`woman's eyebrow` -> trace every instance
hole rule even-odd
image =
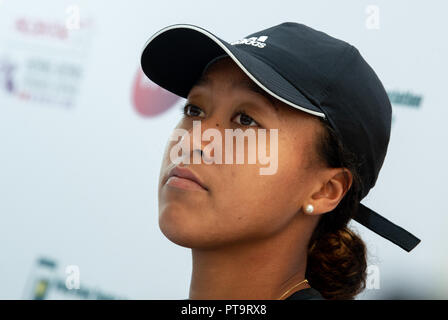
[[[267,99],[268,99],[270,103],[269,105],[273,107],[277,112],[279,111],[278,107],[276,103],[276,99],[269,94],[260,87],[253,82],[252,81],[248,81],[240,80],[242,81],[234,82],[232,86],[235,87],[244,88],[263,96]],[[213,80],[206,76],[201,76],[196,82],[193,86],[203,86],[205,87],[211,85],[211,84]]]
[[[279,110],[277,104],[276,106],[276,101],[274,97],[273,97],[252,81],[249,82],[245,81],[240,81],[233,84],[234,87],[242,87],[247,89],[253,92],[263,96],[270,101],[269,105],[273,107],[277,113]]]

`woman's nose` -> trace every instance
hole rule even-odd
[[[222,142],[223,132],[219,129],[223,127],[214,119],[209,119],[205,120],[197,120],[193,121],[193,125],[188,131],[190,147],[190,157],[193,157],[192,162],[197,163],[202,162],[211,163],[215,154],[215,149],[223,150],[222,149],[223,140]],[[214,148],[209,147],[207,149],[206,146],[213,142]]]

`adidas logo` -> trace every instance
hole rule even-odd
[[[260,48],[264,48],[266,45],[265,40],[269,37],[267,36],[260,36],[258,37],[254,37],[246,38],[236,41],[232,42],[231,45],[242,44],[250,45],[255,46]]]

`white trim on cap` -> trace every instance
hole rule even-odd
[[[173,29],[181,28],[185,28],[192,29],[201,33],[205,35],[211,39],[221,47],[232,59],[247,75],[253,81],[264,90],[279,100],[285,103],[303,111],[320,117],[325,118],[325,114],[320,112],[314,111],[297,105],[277,95],[271,91],[259,82],[241,63],[228,49],[223,43],[212,34],[206,30],[196,26],[187,24],[177,24],[168,26],[160,30],[148,39],[144,46],[142,50],[142,54],[145,49],[150,42],[159,35],[164,32]]]

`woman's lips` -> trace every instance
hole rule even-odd
[[[190,169],[184,166],[177,165],[170,170],[168,176],[166,183],[168,185],[179,188],[190,190],[197,190],[208,191],[208,188],[204,184],[201,178],[195,173]]]
[[[194,190],[207,191],[207,190],[197,183],[189,179],[176,176],[172,175],[174,176],[169,177],[166,183],[167,185],[183,189],[190,190]]]

